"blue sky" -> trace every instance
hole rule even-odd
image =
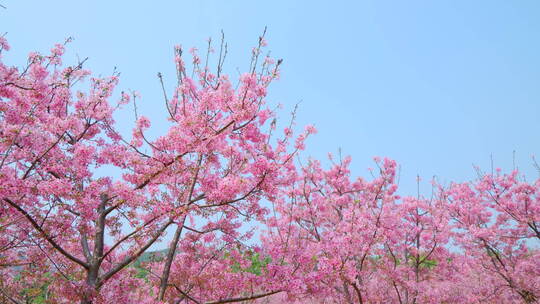
[[[320,132],[309,141],[305,155],[321,158],[341,148],[344,154],[353,155],[353,169],[356,175],[367,175],[373,156],[387,156],[401,163],[401,183],[405,193],[415,194],[415,175],[419,174],[428,180],[435,174],[445,181],[475,178],[473,163],[489,171],[491,154],[496,166],[508,170],[512,168],[514,150],[516,163],[531,178],[538,178],[530,157],[540,151],[540,1],[222,1],[28,1],[2,0],[7,9],[0,9],[0,31],[5,33],[13,49],[4,57],[9,64],[24,65],[26,53],[35,50],[46,51],[69,36],[74,37],[65,61],[73,64],[77,55],[90,58],[87,66],[97,74],[109,75],[115,66],[122,73],[119,90],[138,90],[143,97],[138,110],[157,122],[152,130],[157,135],[166,126],[158,121],[163,118],[161,90],[155,73],[162,72],[170,89],[174,82],[174,67],[172,63],[172,47],[176,44],[203,49],[207,38],[218,39],[223,29],[230,49],[225,70],[233,75],[247,68],[251,49],[264,27],[268,27],[267,39],[273,56],[284,59],[281,79],[270,88],[270,101],[284,104],[283,120],[288,120],[287,113],[300,101],[297,126],[313,123]],[[117,118],[125,131],[132,124],[130,110]]]

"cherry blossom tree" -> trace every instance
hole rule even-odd
[[[477,303],[481,302],[500,303],[534,303],[538,298],[539,249],[538,230],[538,181],[531,183],[517,180],[518,171],[508,175],[486,175],[476,182],[456,183],[444,187],[434,182],[432,196],[401,197],[396,194],[397,186],[395,181],[396,163],[387,159],[376,159],[379,174],[370,181],[360,178],[353,179],[349,168],[350,158],[344,158],[325,171],[319,161],[310,161],[295,178],[295,183],[286,188],[275,202],[275,215],[268,220],[269,230],[263,241],[273,260],[282,260],[281,269],[290,280],[291,292],[304,301],[316,301],[338,303]]]
[[[244,218],[262,219],[267,210],[258,203],[263,198],[271,199],[293,170],[292,157],[301,148],[308,132],[296,139],[295,148],[289,149],[292,132],[279,139],[271,135],[276,128],[274,112],[265,106],[266,88],[279,74],[279,61],[260,55],[265,42],[262,36],[253,52],[249,71],[241,75],[237,85],[222,71],[227,47],[222,41],[216,72],[211,72],[207,57],[203,65],[196,51],[192,51],[192,71],[187,70],[180,47],[174,48],[178,83],[169,98],[163,85],[164,103],[170,128],[155,139],[148,138],[145,131],[150,127],[150,120],[136,112],[136,95],[121,94],[117,103],[110,102],[119,77],[90,78],[89,88],[84,91],[79,83],[91,75],[83,66],[84,61],[74,66],[62,67],[63,45],[55,45],[50,55],[30,54],[27,67],[20,69],[0,63],[0,115],[1,159],[0,163],[2,236],[2,293],[10,302],[23,303],[24,291],[3,287],[14,283],[46,287],[54,303],[112,303],[163,301],[170,290],[169,279],[173,263],[184,256],[176,251],[185,239],[206,243],[216,239],[225,244],[222,254],[235,243],[238,247],[249,236],[238,232]],[[160,265],[159,284],[153,287],[134,274],[133,264],[154,244],[163,238],[168,228],[174,228],[174,236]],[[135,105],[135,124],[131,136],[122,135],[116,126],[113,116],[118,109],[131,102]],[[96,173],[102,168],[115,173],[109,176]],[[2,51],[10,49],[8,43],[2,38]]]
[[[372,301],[369,290],[376,287],[377,258],[386,255],[385,242],[391,241],[399,223],[396,219],[396,201],[394,180],[396,164],[389,160],[383,160],[380,175],[371,182],[360,178],[351,181],[351,174],[349,169],[350,157],[331,166],[330,170],[324,171],[318,161],[311,161],[303,169],[302,173],[297,176],[296,181],[275,204],[276,216],[269,220],[270,231],[265,239],[269,247],[275,248],[271,259],[283,259],[291,276],[304,272],[296,281],[296,294],[305,294],[309,297],[326,297],[350,303]]]
[[[530,183],[520,179],[519,172],[515,171],[509,174],[503,174],[498,170],[493,174],[480,174],[479,180],[469,183],[454,183],[442,192],[447,203],[446,207],[452,216],[456,232],[456,239],[468,257],[466,266],[467,272],[462,276],[461,285],[475,301],[494,301],[536,303],[540,297],[540,229],[540,180]]]

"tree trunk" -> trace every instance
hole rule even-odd
[[[179,241],[183,226],[183,222],[182,225],[178,225],[168,251],[164,267],[160,281],[160,286],[158,298],[159,301],[163,301],[168,282],[168,279],[170,274],[170,270],[172,263],[174,259],[175,252]]]

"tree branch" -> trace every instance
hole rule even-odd
[[[18,205],[8,198],[2,199],[22,214],[23,214],[35,229],[42,234],[45,239],[59,252],[67,258],[83,267],[83,268],[88,269],[89,265],[83,261],[72,255],[65,250],[48,235],[41,227],[32,217],[32,216]]]

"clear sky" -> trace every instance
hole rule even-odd
[[[267,38],[272,55],[284,59],[281,79],[270,89],[270,100],[284,104],[284,119],[298,101],[302,101],[298,113],[298,127],[312,122],[320,132],[308,142],[306,154],[320,159],[341,148],[344,154],[352,155],[355,175],[367,175],[366,168],[373,166],[372,156],[387,156],[401,163],[401,182],[406,192],[414,191],[416,173],[429,180],[434,174],[447,181],[475,178],[473,163],[489,171],[491,154],[496,166],[508,170],[513,167],[513,151],[516,151],[516,164],[532,178],[537,177],[530,157],[540,152],[540,1],[192,1],[43,1],[1,0],[8,9],[0,9],[0,31],[5,32],[13,49],[4,57],[7,62],[22,66],[27,53],[33,50],[47,51],[54,44],[70,36],[74,37],[65,61],[73,64],[77,55],[90,58],[87,67],[98,74],[109,75],[115,65],[122,74],[119,90],[138,90],[141,94],[140,112],[155,120],[164,117],[162,96],[156,72],[164,73],[168,87],[172,89],[174,74],[172,47],[176,44],[203,49],[208,36],[218,40],[222,28],[230,48],[225,70],[233,74],[248,67],[251,48],[264,27],[268,26]],[[132,122],[129,112],[118,118],[126,131]],[[158,122],[152,130],[157,135],[163,126]]]

